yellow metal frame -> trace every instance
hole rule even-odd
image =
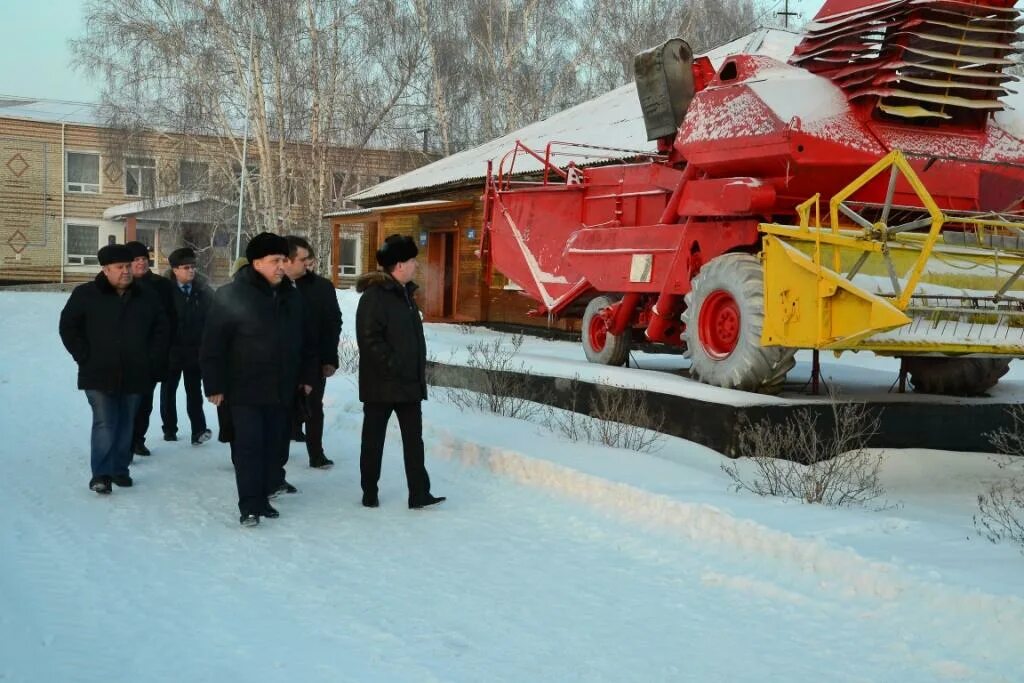
[[[942,228],[949,223],[975,230],[979,243],[966,248],[975,259],[1000,264],[1000,259],[1024,263],[1024,253],[1011,254],[984,246],[986,233],[1020,232],[1021,224],[990,217],[960,216],[942,211],[902,153],[895,150],[874,164],[829,201],[829,227],[821,225],[821,196],[815,195],[797,207],[799,226],[768,223],[759,225],[763,238],[762,261],[764,265],[765,321],[761,344],[826,350],[870,350],[887,354],[920,353],[1022,355],[1022,343],[965,343],[960,340],[916,341],[912,343],[880,339],[872,343],[870,336],[905,326],[912,321],[907,312],[927,265],[942,240]],[[895,296],[878,296],[859,287],[841,273],[840,252],[860,253],[862,259],[873,253],[885,256],[896,288]],[[927,232],[897,232],[886,224],[897,180],[900,173],[916,194],[930,222],[915,229],[928,228]],[[888,170],[890,174],[888,198],[880,221],[872,223],[856,215],[843,203]],[[894,248],[918,253],[902,287],[898,285],[889,252]],[[832,247],[831,268],[823,265],[823,246]],[[843,213],[855,220],[853,226],[841,224]],[[809,256],[792,244],[808,243]]]

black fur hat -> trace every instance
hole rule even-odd
[[[252,238],[245,250],[245,256],[251,263],[258,259],[271,255],[281,255],[285,257],[289,257],[289,245],[285,238],[273,233],[267,232],[263,232]]]
[[[141,242],[137,241],[126,242],[124,246],[130,250],[133,259],[143,257],[148,260],[150,255],[149,248]]]
[[[103,266],[118,263],[130,263],[134,257],[131,251],[126,245],[118,244],[112,244],[100,248],[97,254],[99,265]]]
[[[171,252],[168,258],[168,262],[173,269],[183,265],[195,265],[196,261],[196,256],[193,249],[186,247],[182,247]]]
[[[414,241],[411,237],[397,234],[393,234],[386,238],[384,242],[376,253],[376,258],[381,267],[387,268],[414,258],[418,255],[418,249]]]

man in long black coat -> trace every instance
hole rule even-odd
[[[421,316],[414,299],[417,247],[409,236],[390,235],[375,255],[383,270],[364,274],[357,282],[357,291],[362,293],[357,309],[356,328],[359,351],[359,396],[364,405],[360,466],[363,505],[370,508],[379,506],[378,488],[387,424],[393,411],[397,415],[401,432],[410,508],[421,508],[442,502],[446,498],[433,496],[430,491],[430,480],[424,464],[421,402],[427,398],[426,370],[426,349]]]
[[[288,245],[284,238],[272,233],[261,233],[251,240],[245,253],[251,265],[240,268],[232,281],[217,291],[208,317],[200,351],[200,361],[205,392],[213,405],[227,404],[234,427],[232,451],[239,497],[240,522],[245,526],[257,525],[260,517],[277,517],[278,513],[269,503],[269,498],[282,478],[280,454],[288,445],[291,411],[298,387],[308,394],[317,375],[315,348],[301,296],[285,277],[283,265],[288,255]]]
[[[76,287],[61,313],[59,331],[63,343],[78,365],[78,388],[84,391],[92,409],[91,460],[92,477],[88,486],[97,493],[109,494],[112,483],[124,487],[133,485],[129,470],[134,419],[142,394],[164,373],[169,341],[169,324],[154,292],[134,282],[130,272],[131,252],[123,245],[108,245],[99,250],[98,257],[102,270],[93,281]]]
[[[174,285],[167,279],[152,272],[150,268],[149,248],[143,243],[136,241],[130,241],[125,244],[133,256],[131,266],[133,279],[145,288],[152,289],[170,324],[172,340],[177,326],[174,299]],[[152,386],[141,394],[141,401],[135,417],[132,450],[134,455],[148,456],[152,453],[145,444],[145,440],[153,407],[153,399],[156,383],[161,382],[165,379],[161,376],[154,378]],[[168,364],[168,359],[164,358],[164,365]]]
[[[212,432],[208,429],[204,411],[199,360],[199,350],[208,310],[212,304],[214,293],[203,276],[196,272],[196,254],[191,248],[184,247],[173,251],[168,258],[171,268],[164,277],[173,284],[173,301],[175,309],[176,326],[169,354],[169,370],[161,385],[160,409],[164,441],[176,441],[178,425],[177,406],[177,389],[183,377],[192,445],[200,445],[211,438]]]
[[[286,273],[303,296],[315,331],[320,373],[308,397],[299,397],[293,417],[293,433],[301,433],[302,422],[306,424],[305,441],[310,467],[323,469],[330,468],[335,463],[326,457],[323,446],[324,413],[323,400],[327,379],[335,374],[339,364],[338,346],[342,323],[342,319],[336,291],[332,282],[310,270],[316,256],[309,242],[300,236],[286,236],[290,249],[289,260],[285,267]]]

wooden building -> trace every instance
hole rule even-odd
[[[229,157],[216,153],[232,140],[191,137],[156,131],[134,135],[130,146],[117,147],[119,132],[103,126],[94,105],[20,99],[0,99],[0,284],[26,282],[75,282],[93,277],[97,270],[96,251],[105,244],[136,239],[150,246],[156,270],[164,270],[168,253],[183,244],[200,245],[200,266],[217,281],[225,278],[234,254],[239,166],[231,167]],[[337,147],[327,150],[335,181],[333,205],[340,209],[347,206],[345,195],[405,173],[436,158],[417,152],[373,149],[357,150]],[[323,220],[321,216],[290,214],[295,225]],[[327,266],[347,271],[357,264],[335,262]],[[293,200],[282,211],[308,211]],[[250,148],[248,165],[258,167],[260,161]]]

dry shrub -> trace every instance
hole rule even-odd
[[[338,349],[338,357],[339,359],[338,372],[344,375],[351,375],[358,374],[359,368],[359,351],[358,346],[355,340],[343,338],[339,344]]]
[[[1018,477],[1001,481],[992,485],[987,492],[978,496],[978,505],[979,511],[974,517],[974,523],[979,532],[994,543],[1008,541],[1019,547],[1024,554],[1024,479]]]
[[[654,452],[659,448],[663,436],[660,432],[664,425],[665,415],[660,411],[656,414],[649,413],[641,402],[635,401],[625,390],[607,385],[599,385],[594,402],[589,407],[589,414],[584,413],[580,402],[579,377],[570,380],[570,406],[568,410],[548,409],[543,420],[546,427],[572,441],[581,441],[641,452]]]
[[[830,391],[830,404],[835,425],[830,433],[822,434],[818,426],[818,415],[809,408],[799,409],[791,416],[780,422],[765,419],[753,424],[742,417],[737,456],[751,460],[755,466],[753,475],[741,472],[738,461],[723,464],[722,469],[733,481],[735,490],[747,490],[757,494],[796,498],[808,503],[820,503],[831,506],[862,505],[885,494],[879,475],[884,455],[880,452],[868,449],[867,444],[880,427],[880,414],[863,403],[840,403]]]
[[[978,511],[972,519],[979,532],[994,543],[1008,541],[1016,545],[1024,552],[1024,407],[1016,404],[1007,411],[1011,419],[1010,426],[985,435],[996,450],[1003,455],[994,461],[1005,474],[1005,478],[991,485],[985,493],[977,495]]]
[[[473,409],[508,417],[530,420],[541,412],[541,406],[523,397],[528,394],[525,376],[527,370],[521,361],[515,361],[525,338],[522,333],[475,342],[466,347],[470,354],[466,366],[476,371],[481,384],[474,389],[446,387],[443,392],[449,402],[462,409]]]

